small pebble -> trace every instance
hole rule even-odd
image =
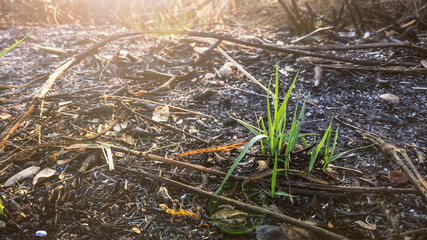
[[[47,232],[43,230],[38,230],[40,231],[37,231],[35,235],[39,237],[46,237],[47,236]]]
[[[261,225],[256,228],[256,239],[259,240],[287,240],[287,239],[284,235],[279,226],[267,225]]]
[[[381,98],[389,102],[394,104],[398,104],[400,102],[400,98],[398,96],[391,94],[383,94],[379,96]]]

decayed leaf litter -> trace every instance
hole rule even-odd
[[[188,66],[173,61],[191,58],[192,52],[186,40],[157,40],[151,37],[144,38],[138,37],[111,43],[101,49],[98,54],[88,58],[68,71],[55,85],[45,100],[53,102],[53,114],[43,118],[49,124],[41,127],[43,140],[52,141],[60,133],[67,135],[81,136],[91,132],[96,133],[98,128],[114,115],[124,121],[154,132],[163,131],[153,124],[134,118],[121,109],[106,114],[84,115],[79,114],[96,105],[106,103],[100,96],[113,92],[125,83],[138,90],[149,90],[158,86],[158,81],[140,77],[138,70],[148,69],[175,74],[180,71],[188,71]],[[310,91],[310,101],[317,106],[310,109],[304,131],[317,132],[328,123],[329,113],[334,112],[341,119],[364,126],[369,130],[403,142],[412,143],[425,148],[425,135],[421,127],[423,99],[411,87],[422,83],[422,76],[397,74],[383,76],[396,84],[381,86],[362,75],[350,76],[341,72],[327,75],[328,79],[317,89],[313,89],[310,81],[311,69],[303,67],[294,95],[306,96]],[[225,123],[228,118],[227,113],[248,121],[253,121],[253,111],[259,112],[265,104],[265,97],[248,93],[248,91],[265,94],[236,71],[231,73],[231,77],[217,78],[211,82],[203,81],[203,77],[227,64],[217,54],[211,64],[199,68],[200,76],[189,81],[180,83],[171,91],[155,99],[215,116],[217,121],[197,116],[188,116],[181,112],[171,112],[172,120],[197,134],[206,138],[214,138],[218,144],[247,139],[249,133],[241,126],[222,127],[219,123]],[[41,208],[53,203],[64,206],[70,203],[82,211],[94,206],[104,209],[109,208],[111,212],[105,212],[89,226],[93,233],[101,233],[103,229],[124,224],[130,228],[133,219],[145,219],[136,223],[147,227],[143,232],[157,236],[159,230],[148,224],[148,216],[155,218],[154,225],[169,226],[169,222],[160,220],[162,212],[158,209],[157,200],[150,195],[158,187],[157,183],[147,180],[140,180],[145,184],[140,184],[131,176],[124,180],[121,173],[96,170],[88,175],[78,177],[72,182],[53,188],[40,204],[26,214],[34,212],[43,216],[39,224],[52,218],[52,208]],[[57,45],[67,50],[66,42],[74,50],[86,49],[87,45],[75,47],[80,35],[68,38],[67,34],[75,31],[72,26],[56,29],[58,39],[34,34],[16,54],[0,61],[7,61],[9,69],[1,75],[15,84],[23,83],[23,79],[32,79],[35,74],[45,73],[47,66],[53,68],[66,57],[32,51],[30,43],[36,42],[40,45],[50,45],[53,40]],[[387,162],[381,154],[371,149],[336,162],[369,172],[374,183],[381,184],[374,175],[382,174],[387,178],[387,172],[397,167]],[[33,87],[1,92],[2,110],[15,117],[25,104],[16,100],[32,94]],[[247,70],[262,79],[265,86],[273,70],[272,55],[263,51],[260,62],[264,65],[246,64],[243,57],[236,55]],[[136,147],[142,151],[181,142],[182,138],[178,133],[169,136],[154,138],[144,137],[136,140]],[[198,229],[197,236],[222,237],[221,233],[211,234],[209,230],[197,228],[198,222],[185,221],[172,227],[169,233],[176,237],[182,232]],[[79,156],[66,167],[48,165],[70,176],[80,168],[78,159],[84,159],[88,153],[76,151],[72,156],[65,153],[60,159]],[[48,150],[39,152],[22,165],[12,166],[1,179],[6,179],[19,169],[42,163]],[[342,148],[346,145],[353,147],[362,140],[352,129],[343,130],[340,135]],[[406,217],[412,215],[404,205],[421,208],[419,199],[411,198],[403,200],[390,197],[388,201],[404,201],[396,210]],[[196,149],[200,145],[187,139],[186,143],[155,151],[161,155],[184,149]],[[359,195],[350,206],[342,202],[334,203],[353,212],[366,207],[366,195]],[[175,197],[186,196],[181,200],[190,207],[196,203],[204,207],[204,201],[175,189],[171,189]],[[300,210],[307,196],[288,204],[286,210],[296,217],[305,211]],[[219,92],[208,99],[191,100],[192,94],[202,92],[207,86]],[[25,130],[18,135],[23,143],[30,136],[35,134],[35,122],[28,119]],[[379,95],[391,92],[401,97],[401,103],[391,104],[380,100]],[[234,159],[230,153],[225,153],[226,163],[214,160],[205,164],[210,167],[229,166]],[[144,109],[149,117],[154,107],[129,100],[129,106],[137,110]],[[143,63],[134,63],[128,56],[120,54],[121,47],[141,59],[146,58]],[[140,165],[148,167],[150,163],[124,156],[126,165]],[[342,172],[344,179],[351,185],[364,185],[364,182]],[[179,172],[178,177],[188,175],[190,181],[199,182],[196,174],[184,169]],[[135,206],[120,199],[129,194],[138,199]],[[157,169],[167,174],[176,174],[166,166],[156,165]],[[92,205],[79,201],[79,197],[93,196]],[[78,214],[60,206],[60,215]],[[299,66],[291,68],[285,63],[282,69],[290,69],[290,75],[295,74]],[[129,218],[115,219],[123,211],[132,213]],[[73,223],[66,219],[59,223],[59,228]],[[73,225],[71,231],[80,232],[83,226]],[[200,164],[204,156],[188,160]],[[24,181],[22,187],[27,190],[31,189],[31,184]],[[105,29],[105,35],[115,32],[119,29]],[[144,43],[152,41],[150,48],[140,48]],[[104,138],[115,141],[114,132]],[[281,76],[282,84],[293,78]],[[40,33],[53,31],[38,27]],[[12,67],[12,62],[18,62],[20,67]],[[82,32],[87,38],[94,33]],[[207,126],[197,124],[197,120],[203,121]],[[188,47],[183,51],[176,51],[180,47]],[[162,57],[151,57],[152,52]],[[41,61],[23,61],[34,58]],[[17,211],[19,207],[13,208],[9,211]],[[6,126],[5,118],[1,126]],[[307,163],[294,163],[301,166]],[[408,229],[417,225],[413,223]],[[172,52],[164,52],[162,48]],[[425,166],[422,170],[425,176]],[[124,187],[127,181],[128,189]]]

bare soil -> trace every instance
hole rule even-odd
[[[253,134],[229,116],[257,125],[255,115],[266,118],[266,93],[232,65],[224,77],[217,73],[228,61],[216,50],[203,61],[196,63],[198,55],[193,47],[210,47],[209,39],[177,35],[147,35],[114,40],[68,70],[57,80],[43,101],[43,110],[40,106],[21,125],[1,151],[3,161],[20,150],[43,143],[62,143],[55,146],[40,148],[32,155],[3,166],[0,170],[0,183],[4,184],[11,176],[31,166],[48,167],[56,171],[55,175],[33,187],[32,177],[8,187],[0,186],[1,197],[7,216],[1,216],[7,227],[0,229],[2,239],[34,239],[37,231],[46,230],[48,239],[255,239],[255,230],[242,235],[232,235],[219,230],[209,219],[209,198],[126,171],[126,169],[142,170],[212,192],[216,190],[223,178],[184,168],[113,150],[116,170],[108,170],[101,149],[66,148],[70,144],[63,144],[64,137],[81,138],[96,134],[112,120],[118,120],[115,126],[97,140],[131,149],[167,157],[177,153],[251,140]],[[308,134],[323,134],[332,118],[334,128],[340,126],[336,153],[372,144],[362,136],[363,130],[374,133],[390,144],[405,149],[423,178],[427,177],[427,165],[417,158],[415,150],[425,153],[427,148],[426,72],[385,72],[324,69],[319,86],[314,86],[314,65],[295,61],[301,56],[224,42],[219,46],[266,87],[275,75],[275,64],[279,69],[280,83],[278,87],[282,96],[298,73],[297,80],[288,105],[288,125],[298,102],[298,109],[307,97],[306,118],[301,131]],[[352,239],[388,239],[394,231],[385,212],[377,203],[383,201],[391,216],[399,216],[398,228],[403,232],[427,227],[426,204],[409,183],[391,183],[388,177],[390,171],[400,169],[389,156],[375,146],[352,152],[335,161],[333,165],[359,171],[332,168],[332,175],[342,182],[337,182],[320,170],[321,164],[316,164],[312,174],[334,185],[349,187],[383,187],[407,189],[407,193],[394,193],[380,190],[368,192],[332,191],[293,187],[296,198],[280,196],[267,199],[267,206],[294,218],[313,221],[319,226]],[[27,33],[32,33],[20,46],[0,59],[0,85],[22,85],[36,79],[41,79],[26,87],[0,89],[0,112],[12,116],[0,120],[1,133],[26,108],[46,80],[43,76],[53,71],[68,58],[89,49],[95,42],[127,30],[117,26],[90,28],[73,24],[56,26],[13,27],[1,32],[0,49],[5,49]],[[405,48],[392,47],[349,50],[329,50],[328,54],[350,59],[363,59],[372,61],[419,62],[426,57],[425,53]],[[185,162],[227,172],[241,151],[242,147],[227,152],[205,153],[178,158]],[[290,43],[294,38],[290,34],[259,29],[229,29],[228,35],[251,42],[265,41]],[[213,116],[209,117],[170,107],[170,115],[166,123],[208,143],[150,121],[140,115],[151,118],[157,105],[140,99],[154,101]],[[161,203],[171,204],[157,193],[165,186],[170,196],[185,209],[198,208],[203,218],[173,217],[160,208]],[[259,173],[256,167],[260,159],[256,154],[261,154],[260,146],[256,144],[238,166],[233,174],[246,177]],[[297,155],[290,163],[290,169],[308,171],[308,155]],[[278,187],[289,192],[290,181],[310,182],[300,177],[279,175]],[[151,71],[181,77],[170,88],[162,91],[156,89],[170,78]],[[392,93],[400,98],[399,103],[392,103],[379,96]],[[86,170],[81,172],[82,163],[92,156],[97,160]],[[51,53],[37,46],[61,48],[66,54]],[[278,220],[267,216],[263,224],[280,225]],[[415,46],[426,48],[425,32]],[[267,178],[255,184],[268,189],[269,183]],[[414,239],[425,239],[425,233],[409,235]],[[311,144],[315,135],[308,135],[307,139]],[[371,230],[357,221],[369,224]],[[59,165],[58,160],[71,160]]]

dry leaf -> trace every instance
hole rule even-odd
[[[389,171],[388,176],[390,182],[394,184],[397,184],[404,183],[408,182],[408,177],[400,170],[397,170],[393,171]]]
[[[135,227],[132,228],[132,229],[135,233],[140,234],[141,232],[141,230]]]
[[[233,220],[239,223],[244,224],[247,222],[247,218],[249,217],[249,214],[247,213],[234,208],[232,206],[228,205],[223,205],[218,207],[218,211],[212,214],[212,217],[226,220]]]
[[[357,220],[355,223],[364,228],[368,230],[376,230],[377,227],[375,223],[371,225],[371,224],[366,223],[360,220]]]
[[[14,175],[7,180],[4,185],[6,187],[12,186],[14,184],[23,179],[34,176],[36,174],[40,171],[40,167],[36,166],[32,166],[32,167],[27,168]]]
[[[398,104],[400,102],[400,98],[398,96],[391,94],[383,94],[379,96],[381,98],[391,103]]]
[[[72,161],[74,159],[72,158],[68,158],[66,159],[59,160],[55,163],[57,164],[60,165],[63,165]]]
[[[3,120],[10,119],[8,118],[12,117],[12,115],[6,112],[2,112],[0,115],[0,119]]]
[[[113,129],[115,132],[119,132],[126,128],[128,124],[127,122],[125,123],[118,123],[114,125]]]
[[[427,68],[427,60],[421,60],[421,65],[425,68]]]
[[[54,175],[57,172],[54,170],[49,168],[45,168],[36,175],[33,179],[33,185],[35,185],[42,182],[48,178]]]
[[[120,140],[128,144],[133,146],[135,143],[135,139],[130,135],[126,134],[122,134],[120,137]]]
[[[157,122],[167,122],[170,115],[169,111],[169,107],[167,105],[165,106],[160,106],[156,107],[153,113],[152,119]]]

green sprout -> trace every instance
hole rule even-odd
[[[290,129],[286,130],[287,104],[298,75],[294,79],[283,100],[279,106],[279,92],[278,87],[279,83],[278,70],[278,65],[276,65],[275,91],[274,96],[273,106],[270,105],[270,96],[267,94],[267,125],[261,117],[260,118],[255,114],[257,120],[258,128],[238,119],[234,119],[247,128],[255,135],[246,145],[226,175],[216,193],[217,195],[221,190],[234,170],[250,148],[259,140],[263,155],[271,154],[274,158],[270,191],[262,189],[272,197],[276,195],[287,196],[293,196],[284,192],[276,192],[276,186],[278,170],[278,163],[283,161],[286,178],[289,165],[291,153],[295,148],[299,138],[305,146],[308,147],[307,140],[303,137],[311,134],[300,134],[302,124],[305,119],[304,115],[307,98],[305,99],[298,116],[298,104],[297,102]],[[310,152],[309,172],[311,172],[319,155],[321,155],[323,160],[323,171],[333,161],[354,150],[370,147],[372,145],[350,150],[334,155],[335,149],[337,142],[339,131],[339,126],[336,130],[332,141],[332,119],[320,142],[314,146]],[[325,153],[320,154],[325,145]],[[316,143],[316,138],[313,142]]]
[[[276,184],[279,161],[284,162],[285,169],[287,169],[289,165],[290,154],[294,149],[298,139],[300,136],[300,131],[303,120],[304,120],[305,102],[302,107],[299,115],[297,118],[298,103],[296,108],[290,130],[286,131],[286,123],[287,103],[290,96],[298,75],[294,79],[282,102],[279,107],[279,83],[278,66],[276,65],[275,91],[273,105],[273,115],[270,104],[270,98],[267,94],[267,114],[268,120],[267,127],[262,118],[259,119],[258,124],[258,128],[254,127],[247,123],[238,119],[234,119],[243,125],[256,135],[251,139],[242,152],[241,152],[216,192],[218,194],[233,171],[249,149],[255,142],[260,141],[263,155],[269,153],[274,156],[274,162],[272,176],[270,196],[281,195],[291,196],[292,195],[282,192],[276,192]],[[287,143],[284,156],[284,160],[281,154],[282,147],[285,142]]]
[[[335,136],[333,146],[329,156],[330,141],[332,128],[332,118],[330,122],[330,123],[321,140],[317,145],[313,147],[309,164],[309,172],[311,172],[315,163],[316,160],[323,146],[326,145],[325,156],[325,164],[327,160],[328,162],[324,166],[326,167],[329,163],[331,159],[330,157],[332,156],[336,145],[336,142],[338,134],[338,129],[337,127],[337,132]],[[327,142],[325,145],[325,141]]]
[[[320,143],[316,145],[313,149],[311,153],[311,156],[309,164],[309,172],[311,172],[321,149],[325,146],[325,150],[323,158],[323,163],[322,170],[325,170],[331,162],[332,162],[346,154],[353,151],[366,148],[373,146],[374,145],[370,145],[358,148],[348,150],[335,155],[334,154],[339,132],[339,125],[335,131],[335,135],[332,144],[332,149],[331,146],[332,124],[332,118],[330,122],[330,123],[324,134]]]

